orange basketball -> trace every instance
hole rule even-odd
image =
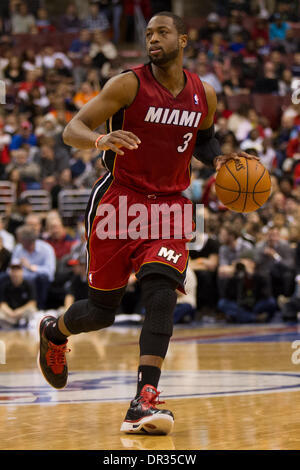
[[[269,198],[271,190],[271,179],[268,171],[258,160],[241,157],[236,160],[232,159],[223,164],[217,174],[215,185],[217,195],[220,201],[228,208],[234,211],[246,213],[254,211],[261,207]]]

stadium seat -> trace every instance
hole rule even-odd
[[[12,182],[8,181],[0,181],[0,213],[1,213],[5,212],[8,206],[12,206],[16,201],[16,195],[15,186]]]
[[[31,204],[33,212],[47,212],[51,210],[52,206],[51,196],[50,196],[49,192],[45,190],[34,189],[32,190],[27,190],[22,192],[20,196],[22,198],[27,198]]]
[[[88,202],[91,191],[91,189],[71,189],[67,190],[63,190],[59,193],[58,200],[58,206],[59,212],[64,222],[68,222],[72,225],[73,221],[84,215]]]

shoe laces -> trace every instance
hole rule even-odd
[[[159,400],[160,391],[157,391],[155,387],[151,387],[151,389],[155,391],[155,395],[151,392],[147,392],[147,389],[143,390],[140,395],[142,403],[148,407],[148,408],[151,407],[156,408],[157,405],[164,404],[165,402]]]
[[[48,344],[49,348],[47,356],[48,356],[48,361],[47,361],[49,366],[61,365],[65,365],[66,363],[66,358],[65,354],[71,351],[72,350],[66,347],[67,342],[61,345],[56,345],[53,343],[49,341]]]

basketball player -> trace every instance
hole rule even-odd
[[[99,239],[100,208],[103,204],[112,204],[118,216],[123,209],[118,202],[120,196],[126,197],[128,207],[133,204],[144,204],[149,212],[153,204],[178,204],[182,207],[190,202],[180,194],[190,183],[189,167],[192,155],[213,168],[218,169],[228,158],[237,158],[237,154],[220,157],[220,147],[214,135],[213,121],[216,108],[216,96],[212,86],[201,82],[198,76],[183,69],[183,51],[187,44],[187,35],[182,19],[169,12],[161,12],[150,19],[146,32],[146,45],[150,63],[125,72],[109,80],[99,95],[84,106],[66,127],[63,136],[64,142],[76,148],[85,149],[96,147],[103,152],[103,162],[108,171],[94,186],[86,212],[86,229],[88,244],[88,270],[89,292],[88,299],[75,302],[59,320],[49,316],[42,319],[40,326],[40,343],[39,364],[46,381],[57,389],[63,388],[67,381],[66,345],[68,336],[101,329],[112,325],[130,274],[134,271],[140,283],[146,314],[139,341],[140,351],[136,397],[131,402],[121,429],[126,432],[160,434],[167,434],[172,430],[174,419],[171,411],[157,408],[159,393],[157,389],[162,366],[173,330],[173,313],[176,303],[176,288],[183,290],[188,257],[185,238],[130,239],[119,226],[114,239]],[[93,130],[106,121],[108,134],[100,135]],[[248,158],[254,157],[243,153]]]

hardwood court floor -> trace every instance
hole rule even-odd
[[[63,391],[56,391],[46,384],[36,367],[37,339],[36,331],[0,331],[0,339],[6,344],[6,365],[0,365],[0,449],[97,449],[101,450],[132,449],[160,450],[221,449],[300,449],[300,365],[292,363],[292,342],[300,338],[299,326],[278,325],[250,326],[236,327],[200,327],[176,329],[165,363],[159,389],[163,391],[160,397],[175,414],[175,426],[172,435],[155,437],[123,434],[119,432],[120,425],[135,390],[135,381],[138,353],[138,328],[113,327],[105,331],[73,336],[69,342],[72,350],[68,358],[70,377],[68,386]]]

